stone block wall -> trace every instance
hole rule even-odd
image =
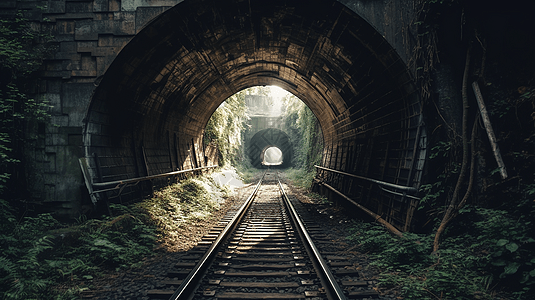
[[[82,145],[82,125],[94,90],[102,76],[124,46],[148,23],[156,17],[182,0],[55,0],[39,1],[17,0],[1,0],[0,5],[0,15],[9,16],[20,10],[33,22],[31,27],[51,34],[54,51],[44,63],[35,96],[48,102],[51,117],[50,124],[43,124],[29,128],[30,146],[26,151],[27,175],[32,198],[41,202],[45,209],[54,211],[60,216],[75,217],[81,212],[81,206],[88,198],[78,160],[84,156]]]

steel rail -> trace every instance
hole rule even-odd
[[[417,188],[408,186],[404,186],[386,182],[373,179],[353,174],[340,171],[323,167],[316,165],[314,165],[314,167],[331,172],[340,174],[352,177],[363,180],[369,181],[375,183],[379,185],[385,186],[401,190],[409,192],[415,193],[419,190]]]
[[[289,199],[279,179],[278,181],[278,185],[281,192],[281,195],[290,213],[291,218],[293,219],[298,231],[301,236],[309,254],[315,264],[317,269],[319,268],[322,272],[318,272],[323,284],[326,289],[329,300],[343,300],[347,299],[338,283],[334,277],[326,261],[325,261],[309,235],[304,224],[293,205]]]
[[[225,227],[219,236],[212,244],[208,250],[184,280],[175,292],[168,300],[177,300],[192,299],[194,295],[194,292],[201,280],[205,272],[208,268],[215,257],[219,248],[228,236],[243,217],[251,203],[252,203],[267,172],[266,170],[257,184],[254,190],[244,203],[242,205],[234,216]]]

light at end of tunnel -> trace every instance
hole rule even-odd
[[[283,162],[283,157],[282,152],[279,148],[275,147],[270,147],[265,150],[264,155],[264,159],[262,163],[264,165],[281,165]]]

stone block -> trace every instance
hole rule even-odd
[[[75,32],[75,22],[72,20],[58,20],[57,22],[56,20],[55,31],[55,35],[58,34],[64,34],[73,35]]]
[[[109,0],[108,5],[109,12],[110,11],[120,11],[121,9],[121,0]]]
[[[42,72],[42,74],[44,78],[57,78],[68,79],[71,77],[70,72],[71,71],[61,71],[47,70]]]
[[[52,115],[50,118],[51,125],[52,124],[56,126],[68,126],[69,124],[69,116],[67,115]]]
[[[96,70],[72,70],[70,74],[73,77],[96,77]]]
[[[93,11],[96,12],[104,12],[109,11],[108,4],[108,0],[94,0],[93,7]]]
[[[0,8],[16,8],[17,0],[2,0],[4,1],[0,1]]]
[[[98,45],[100,47],[109,47],[114,46],[114,36],[111,34],[99,34]]]
[[[100,76],[104,74],[113,61],[115,57],[113,56],[107,56],[103,57],[98,57],[96,58],[97,64],[97,76]]]
[[[65,13],[65,1],[63,0],[55,0],[53,1],[49,1],[48,4],[48,13]]]
[[[59,52],[70,53],[76,53],[77,51],[77,43],[73,41],[71,42],[61,42]]]
[[[46,142],[48,145],[59,146],[63,146],[67,145],[67,138],[64,134],[58,133],[54,133],[56,134],[46,134]]]
[[[50,202],[55,201],[55,184],[45,184],[45,197],[44,202]]]
[[[78,1],[74,2],[70,1],[67,1],[65,5],[65,12],[68,13],[82,13],[93,12],[93,1]]]
[[[45,101],[47,101],[49,106],[49,113],[53,114],[57,114],[61,113],[61,96],[60,94],[48,93],[49,94],[45,94],[44,99],[45,97]]]
[[[136,16],[135,20],[136,32],[138,32],[147,24],[153,19],[165,11],[168,8],[160,7],[141,7],[136,10]]]
[[[74,34],[59,34],[54,36],[54,41],[58,43],[65,42],[74,41]]]
[[[98,46],[98,42],[96,41],[78,41],[77,44],[77,51],[80,53],[90,53],[93,51],[91,50],[95,48]]]
[[[75,40],[93,40],[97,41],[98,39],[98,31],[96,31],[93,25],[95,23],[91,20],[77,20],[75,23]]]
[[[78,53],[72,53],[58,52],[54,54],[54,58],[60,60],[69,60],[78,61],[81,59],[81,55]]]
[[[54,173],[56,170],[56,154],[54,153],[47,153],[45,156],[45,160],[42,165],[44,174],[45,173]]]
[[[80,83],[67,83],[63,85],[62,92],[61,96],[63,101],[62,113],[70,115],[71,122],[77,123],[81,121],[85,115],[85,112],[89,104],[95,86],[91,83],[78,84]],[[80,126],[71,124],[68,126]]]
[[[117,54],[119,50],[114,47],[97,47],[95,48],[94,48],[92,52],[91,51],[92,56],[99,57],[111,56],[115,57]]]
[[[94,13],[63,13],[65,14],[55,15],[50,15],[47,17],[53,21],[62,20],[81,20],[85,19],[90,20],[94,18],[95,17]]]

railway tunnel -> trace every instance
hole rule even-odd
[[[286,168],[292,166],[293,148],[290,138],[284,131],[274,128],[268,128],[258,132],[248,141],[246,141],[247,153],[252,165],[257,168],[261,168],[270,162],[266,162],[265,155],[267,150],[273,147],[280,150],[282,156],[280,164],[276,165],[282,168]]]
[[[232,94],[249,87],[261,85],[277,85],[299,97],[317,117],[323,133],[324,145],[322,167],[354,174],[366,179],[353,184],[349,193],[361,198],[371,209],[390,220],[398,227],[407,229],[408,213],[415,204],[402,193],[385,193],[373,186],[370,179],[408,187],[417,188],[421,180],[425,151],[425,130],[418,93],[405,63],[379,32],[353,11],[337,1],[288,1],[186,0],[171,8],[148,24],[124,47],[103,76],[94,92],[84,121],[83,146],[92,182],[104,182],[157,174],[206,165],[202,140],[204,128],[215,109]],[[337,179],[335,173],[323,170],[318,175],[318,179],[333,184]],[[146,187],[139,185],[123,190],[123,196],[140,194]]]

